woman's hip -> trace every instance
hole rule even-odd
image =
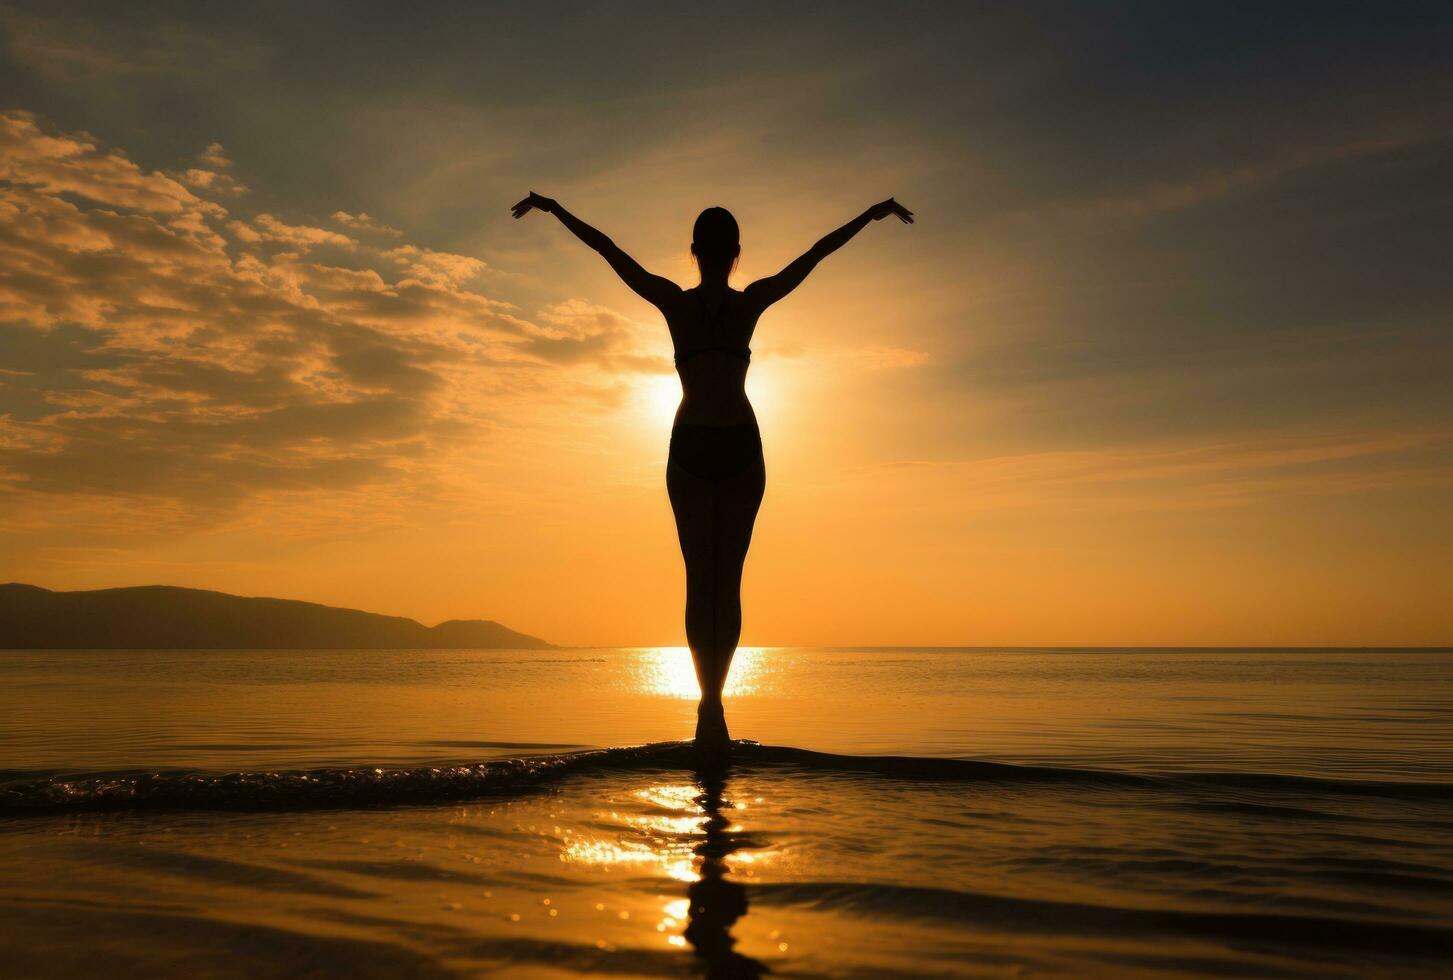
[[[720,482],[765,471],[759,427],[753,422],[721,426],[711,426],[683,423],[673,426],[668,457],[668,467],[673,465],[697,479]]]

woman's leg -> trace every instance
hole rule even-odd
[[[719,483],[713,525],[714,541],[713,552],[714,568],[711,578],[713,590],[714,630],[710,683],[719,700],[726,681],[742,628],[741,586],[744,564],[765,487],[765,469],[759,457],[748,471]]]
[[[765,470],[759,457],[747,471],[723,481],[710,481],[693,476],[678,465],[668,463],[667,482],[686,569],[686,629],[701,692],[696,738],[699,744],[721,747],[729,742],[721,696],[741,631],[742,620],[740,590],[743,566],[764,489]]]
[[[717,492],[715,483],[693,476],[678,465],[667,464],[667,485],[686,571],[686,633],[704,702],[719,701],[719,688],[715,683],[716,592],[715,525]]]

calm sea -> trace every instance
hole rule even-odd
[[[7,976],[570,976],[585,972],[648,976],[1260,975],[1264,976],[1446,975],[1453,967],[1453,653],[1430,651],[743,649],[728,687],[728,723],[743,745],[725,774],[696,773],[688,749],[696,690],[686,651],[654,648],[530,651],[0,651],[0,974]]]

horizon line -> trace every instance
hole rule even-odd
[[[1453,645],[1284,645],[1239,644],[1235,645],[1113,644],[1078,645],[990,644],[880,644],[868,645],[814,644],[744,644],[738,646],[738,651],[746,649],[799,650],[833,650],[847,652],[916,651],[957,651],[1086,652],[1112,650],[1127,651],[1202,652],[1278,651],[1293,652],[1453,652]],[[557,644],[554,648],[571,650],[656,649],[687,649],[682,643],[654,644]]]

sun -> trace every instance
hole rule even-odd
[[[761,365],[754,368],[747,376],[745,386],[748,398],[753,407],[754,414],[763,425],[770,425],[775,418],[779,383],[777,374],[773,365]]]
[[[669,429],[673,422],[682,396],[682,390],[679,376],[672,374],[652,374],[637,382],[635,395],[636,409],[643,417],[665,429]],[[757,368],[747,376],[746,390],[756,416],[761,421],[772,415],[777,399],[777,379],[771,372]]]
[[[679,378],[674,374],[663,374],[650,377],[643,382],[640,389],[640,395],[644,410],[653,421],[659,422],[664,426],[669,427],[673,420],[681,399],[682,390]]]

